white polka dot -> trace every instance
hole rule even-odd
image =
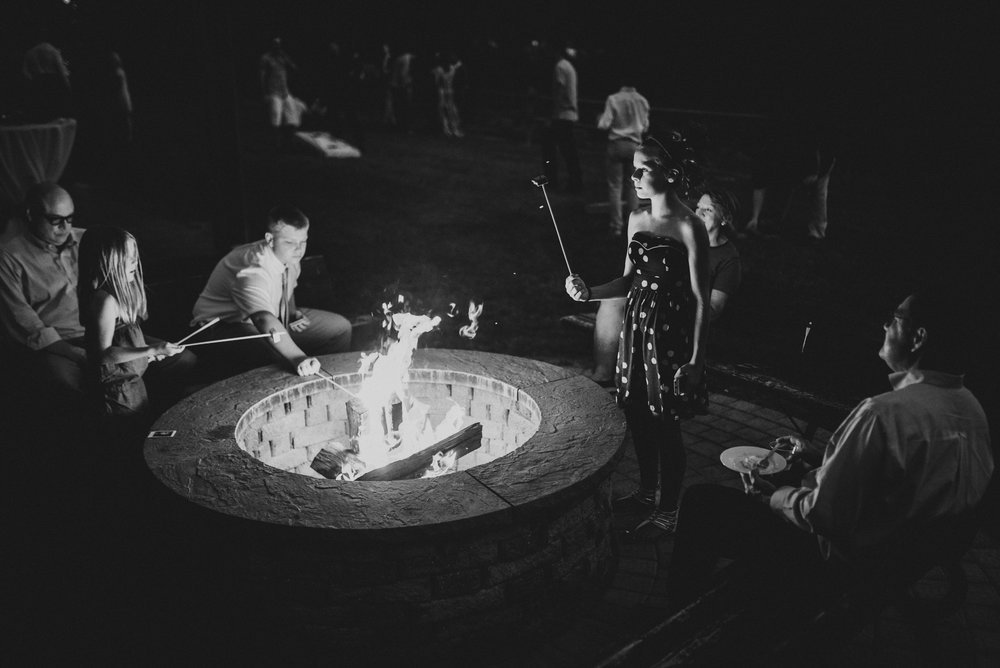
[[[642,287],[647,287],[648,285],[648,281],[644,280],[641,283]]]
[[[649,404],[649,409],[654,412],[657,410],[653,404]]]
[[[627,383],[627,376],[623,375],[621,380],[622,380],[623,383]],[[627,395],[627,392],[626,393]]]
[[[646,312],[641,312],[639,317],[645,319],[647,315]]]
[[[623,361],[621,364],[621,367],[623,370],[628,368],[628,363]]]
[[[636,331],[638,329],[638,325],[637,323],[633,323],[633,328],[632,326],[633,331]]]
[[[658,364],[657,363],[657,361],[655,357],[652,357],[650,360],[650,362],[654,365]]]
[[[648,350],[652,350],[653,347],[652,342],[648,342],[647,344],[647,348]]]
[[[639,255],[643,255],[645,251],[644,250],[641,246],[637,250],[637,251]]]
[[[650,287],[654,290],[658,289],[658,284],[654,282],[655,283],[652,283]]]
[[[648,333],[650,334],[654,334],[655,332],[654,328],[649,328]]]
[[[647,262],[649,261],[649,257],[647,256],[643,256],[643,260]]]

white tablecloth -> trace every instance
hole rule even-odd
[[[58,181],[66,167],[75,138],[77,124],[75,120],[63,118],[45,124],[13,125],[0,125],[0,197],[8,203],[16,204],[21,202],[28,187],[34,183],[45,181]]]

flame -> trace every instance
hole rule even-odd
[[[459,335],[465,338],[474,339],[478,329],[478,320],[483,312],[484,303],[476,304],[475,300],[470,300],[469,304],[468,313],[470,324],[459,329]]]
[[[465,412],[454,400],[445,416],[436,427],[432,423],[429,406],[408,396],[406,389],[409,369],[420,335],[432,330],[440,324],[441,318],[415,315],[410,313],[391,314],[392,327],[398,331],[397,339],[391,343],[384,354],[375,352],[361,355],[359,370],[364,378],[356,395],[365,409],[365,416],[358,433],[358,458],[363,465],[362,469],[343,472],[337,479],[353,480],[368,470],[379,468],[393,461],[405,458],[459,431],[464,426]],[[455,468],[457,458],[452,454],[435,459],[429,471],[435,476],[450,472]],[[393,429],[392,405],[398,401],[402,411],[402,418],[397,428]]]
[[[424,478],[433,478],[453,472],[457,467],[457,453],[453,451],[446,454],[439,452],[434,454],[431,465],[428,469],[421,477]]]

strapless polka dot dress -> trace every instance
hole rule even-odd
[[[636,270],[627,297],[616,373],[617,397],[620,407],[630,403],[634,394],[645,394],[652,414],[676,420],[707,412],[708,398],[704,380],[696,387],[688,387],[684,397],[673,395],[673,380],[676,369],[690,360],[693,347],[694,333],[695,300],[691,289],[687,250],[680,240],[644,232],[634,234],[627,251]],[[645,384],[645,393],[636,392],[641,383]]]

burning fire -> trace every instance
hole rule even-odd
[[[470,324],[459,329],[459,335],[465,338],[474,339],[478,329],[478,318],[482,315],[484,304],[479,302],[478,306],[475,301],[470,300],[469,304],[468,313]]]
[[[359,421],[356,440],[351,444],[358,457],[351,459],[356,465],[345,468],[337,479],[353,480],[368,470],[379,468],[418,452],[459,431],[463,426],[465,411],[455,401],[437,427],[432,424],[429,406],[408,396],[406,389],[409,368],[420,335],[432,330],[440,324],[440,317],[419,316],[409,313],[398,313],[391,316],[392,324],[399,334],[384,354],[372,353],[361,356],[360,371],[364,378],[354,401]],[[454,452],[449,455],[436,456],[424,477],[432,477],[454,470],[457,458]]]

